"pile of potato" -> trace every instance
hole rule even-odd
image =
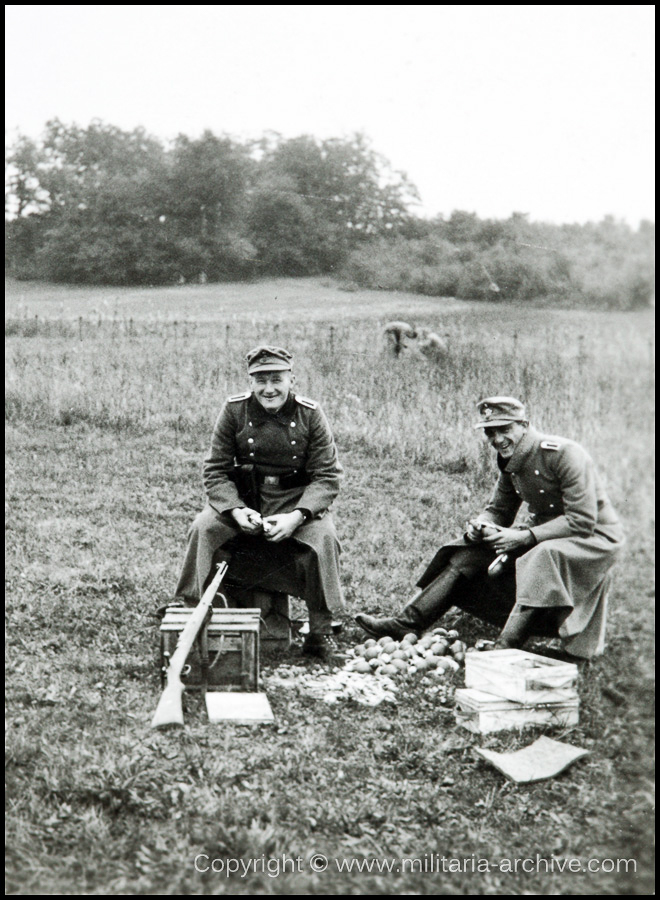
[[[353,649],[353,658],[345,665],[349,670],[362,674],[373,674],[391,676],[405,675],[412,676],[419,674],[436,678],[441,678],[458,670],[465,658],[466,644],[458,639],[458,632],[439,627],[419,638],[412,632],[399,641],[386,636],[379,640],[369,639]]]

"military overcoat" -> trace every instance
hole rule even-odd
[[[335,613],[343,610],[344,602],[339,575],[340,546],[329,509],[338,492],[343,474],[336,447],[326,416],[316,402],[292,393],[278,412],[268,413],[250,391],[229,398],[224,404],[215,424],[210,449],[203,464],[203,478],[208,505],[200,517],[205,528],[196,530],[204,536],[195,548],[197,592],[201,591],[211,569],[214,553],[239,533],[230,513],[234,508],[249,506],[266,516],[300,509],[310,514],[305,523],[297,529],[290,540],[311,550],[317,561],[318,571],[315,575],[328,608]],[[190,576],[184,570],[176,594],[184,596],[190,592]],[[248,488],[252,483],[258,496]]]
[[[523,502],[529,507],[522,524],[532,532],[537,543],[517,559],[515,565],[516,603],[526,607],[548,608],[563,607],[568,611],[559,629],[560,636],[567,639],[566,650],[577,656],[591,657],[603,652],[608,594],[611,581],[611,569],[624,542],[623,531],[589,454],[577,442],[561,437],[542,434],[530,426],[508,461],[498,456],[499,477],[495,489],[482,517],[507,528],[512,525]],[[418,583],[423,588],[435,579],[459,547],[465,549],[466,543],[461,539],[440,549]]]

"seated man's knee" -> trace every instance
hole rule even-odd
[[[218,514],[210,507],[206,507],[194,519],[190,527],[190,535],[196,534],[200,536],[211,533],[221,525],[221,520]]]

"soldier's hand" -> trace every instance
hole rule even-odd
[[[263,523],[261,515],[256,511],[249,508],[236,508],[231,511],[232,517],[242,532],[249,534],[256,534],[262,530]]]
[[[266,539],[273,542],[279,542],[292,536],[297,529],[304,521],[304,516],[297,510],[291,513],[286,513],[269,516],[263,520],[263,529]]]
[[[533,542],[533,538],[530,531],[526,529],[508,528],[500,528],[498,531],[488,536],[484,537],[484,543],[491,547],[498,553],[510,552],[526,546],[531,546]]]
[[[469,520],[466,524],[466,536],[469,541],[475,543],[479,542],[483,539],[482,524],[479,520],[473,519],[475,520]]]

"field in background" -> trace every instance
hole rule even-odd
[[[8,706],[8,853],[12,892],[297,893],[648,893],[650,883],[650,815],[653,588],[653,343],[651,313],[555,311],[369,291],[347,292],[321,278],[155,289],[76,288],[9,283],[6,323]],[[151,734],[148,725],[157,697],[156,630],[146,614],[171,594],[189,522],[202,503],[200,466],[220,404],[227,394],[244,388],[244,352],[263,340],[294,351],[299,391],[321,401],[332,423],[347,477],[334,511],[344,547],[343,576],[350,611],[397,608],[440,540],[482,506],[494,478],[493,459],[471,427],[475,401],[489,393],[512,392],[526,399],[535,425],[585,442],[597,461],[630,538],[613,599],[608,655],[581,672],[582,722],[566,739],[593,750],[590,759],[554,781],[516,789],[471,756],[472,739],[454,731],[452,712],[431,704],[417,687],[405,691],[395,712],[347,705],[338,712],[315,702],[274,697],[278,729],[211,729],[192,698],[183,735]],[[218,856],[304,855],[316,851],[331,856],[524,856],[637,857],[638,875],[411,875],[262,876],[228,882],[195,874],[191,861],[199,851]],[[391,318],[405,318],[445,336],[448,352],[433,362],[414,352],[394,361],[383,349],[379,328]],[[471,638],[484,631],[464,616],[457,627]],[[484,741],[487,746],[519,746],[515,738]],[[626,701],[618,706],[603,691],[612,687]],[[344,640],[353,643],[358,633],[349,625]]]

